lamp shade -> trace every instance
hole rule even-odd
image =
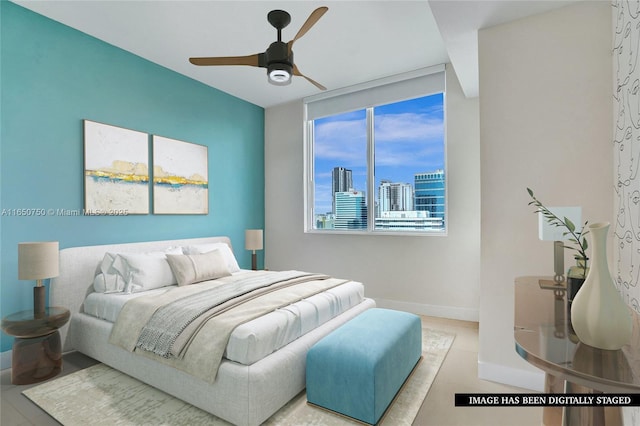
[[[569,235],[563,235],[567,230],[565,227],[552,225],[548,223],[545,217],[539,212],[539,239],[546,241],[562,241],[568,239]],[[577,206],[572,207],[548,207],[549,212],[550,211],[559,218],[564,221],[565,217],[571,221],[576,227],[576,232],[580,231],[582,226],[581,207]]]
[[[59,275],[59,243],[57,242],[26,242],[18,244],[18,279],[23,280],[38,280],[55,277]]]
[[[249,229],[245,231],[245,249],[250,250],[263,250],[263,229]]]

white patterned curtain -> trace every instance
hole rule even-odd
[[[614,277],[624,299],[636,312],[640,313],[640,289],[638,285],[640,277],[640,178],[638,174],[640,170],[640,67],[639,56],[640,53],[640,1],[617,0],[612,3],[614,37],[613,43],[614,91],[614,133],[613,137],[615,198],[614,203],[616,222],[612,227],[614,231]]]

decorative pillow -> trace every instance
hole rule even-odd
[[[218,249],[221,253],[224,258],[230,273],[239,272],[240,270],[236,259],[234,255],[229,246],[225,243],[212,243],[208,244],[203,244],[183,247],[184,254],[201,254],[209,252]]]
[[[112,266],[117,256],[115,253],[105,253],[104,257],[97,270],[94,279],[93,286],[95,292],[106,293],[119,292],[123,292],[126,284],[125,277],[119,274]]]
[[[124,278],[117,274],[108,274],[100,272],[94,277],[93,287],[95,292],[104,293],[108,293],[121,292],[125,289],[125,284]]]
[[[231,275],[223,255],[219,249],[203,254],[175,255],[167,255],[167,260],[180,286],[192,284],[208,280],[212,280]]]
[[[116,271],[111,269],[113,263],[117,255],[116,253],[105,253],[105,254],[102,261],[100,265],[100,272],[104,274],[111,274],[116,273]]]

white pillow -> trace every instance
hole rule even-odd
[[[125,277],[126,286],[124,291],[128,293],[150,290],[176,284],[177,282],[165,255],[162,251],[157,253],[125,254],[124,253],[118,254],[111,267],[116,269],[121,276]]]
[[[125,278],[121,275],[112,266],[117,255],[114,253],[105,253],[102,262],[101,262],[94,278],[93,285],[95,292],[105,293],[118,292],[123,292],[126,284]]]
[[[166,254],[182,254],[182,247],[172,246],[162,251],[142,253],[105,253],[94,279],[93,287],[95,292],[109,293],[114,292],[136,292],[176,284],[176,280],[166,260]],[[156,259],[155,261],[145,260],[149,268],[146,272],[139,269],[144,267],[145,259],[150,257]],[[122,256],[130,256],[131,264]]]
[[[209,244],[203,244],[183,247],[184,254],[201,254],[205,253],[210,252],[217,249],[221,252],[226,262],[228,268],[231,273],[237,272],[241,271],[235,257],[229,246],[225,243],[211,243]]]
[[[125,284],[124,278],[117,274],[106,274],[101,272],[96,275],[94,279],[93,286],[95,292],[104,293],[108,293],[121,292],[125,289]]]
[[[224,258],[220,250],[218,249],[202,254],[178,255],[167,255],[167,260],[180,286],[192,284],[208,280],[212,280],[231,275]]]
[[[116,253],[105,253],[105,254],[102,261],[100,265],[100,272],[106,274],[112,274],[117,272],[113,270],[112,269],[112,265],[117,255]]]
[[[183,250],[181,246],[169,246],[171,247],[167,247],[162,253],[167,254],[171,254],[178,255],[183,254]],[[157,253],[155,252],[149,252],[152,253]]]

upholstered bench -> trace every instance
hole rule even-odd
[[[308,402],[370,424],[376,424],[380,419],[421,357],[422,347],[422,335],[421,322],[418,316],[405,312],[376,308],[372,308],[362,313],[323,338],[312,347],[307,354],[306,375],[307,398]]]

